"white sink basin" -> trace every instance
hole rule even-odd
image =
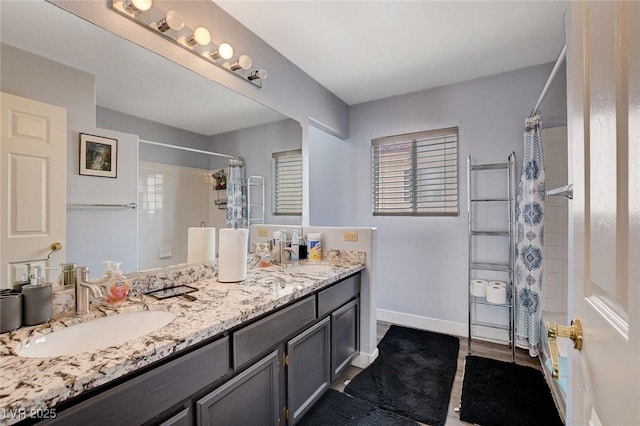
[[[169,323],[175,318],[175,314],[164,311],[137,311],[110,316],[88,321],[29,340],[18,352],[19,356],[32,358],[51,357],[63,355],[70,355],[121,344],[127,341],[147,334],[163,327]]]
[[[284,271],[290,273],[300,273],[315,274],[324,273],[333,270],[333,267],[329,265],[319,264],[301,264],[297,265],[290,266],[285,268]]]

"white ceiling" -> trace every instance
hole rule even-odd
[[[564,43],[564,14],[569,1],[285,1],[243,1],[214,1],[220,6],[304,71],[349,105],[448,84],[553,61],[558,57]]]

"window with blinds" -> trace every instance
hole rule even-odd
[[[272,160],[273,204],[273,215],[302,215],[302,150],[293,150],[291,151],[272,153]]]
[[[457,159],[458,135],[458,127],[448,128],[372,139],[372,169],[373,215],[423,215],[458,216],[458,163]]]

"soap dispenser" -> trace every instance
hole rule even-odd
[[[37,325],[49,321],[52,317],[52,283],[44,283],[44,277],[41,273],[43,268],[39,263],[32,266],[31,284],[25,285],[21,288],[22,293],[23,307],[22,312],[24,325]],[[44,268],[45,269],[56,269],[54,268]]]
[[[104,261],[100,262],[106,265],[104,273],[103,280],[106,284],[113,276],[113,272],[112,265],[113,261],[109,260]]]
[[[120,269],[121,262],[114,262],[113,265],[115,269],[111,272],[112,276],[106,285],[107,299],[107,303],[112,304],[121,302],[126,300],[127,298],[129,287],[128,281]]]

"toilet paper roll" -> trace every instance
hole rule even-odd
[[[215,231],[215,227],[190,227],[188,230],[188,240],[187,263],[197,263],[211,261],[215,261],[216,252]]]
[[[471,295],[474,296],[479,297],[483,297],[483,298],[487,296],[487,291],[488,281],[480,279],[473,279],[475,280],[471,280]]]
[[[488,283],[487,292],[487,302],[495,304],[506,304],[507,300],[507,287],[506,283],[497,281],[492,281]]]
[[[248,229],[221,229],[219,232],[219,247],[218,270],[218,282],[239,282],[246,279],[247,273]]]

